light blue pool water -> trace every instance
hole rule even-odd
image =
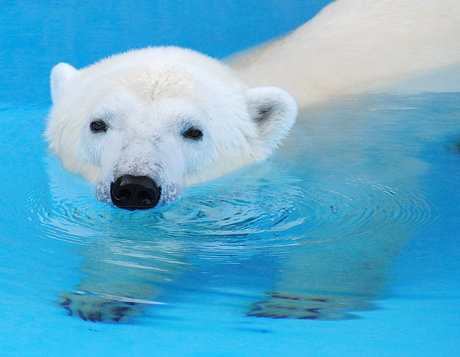
[[[0,356],[457,356],[460,348],[460,181],[460,93],[455,90],[404,94],[378,93],[348,97],[303,111],[294,130],[276,155],[267,161],[209,183],[188,189],[181,201],[156,210],[127,212],[97,202],[93,187],[81,178],[64,171],[55,157],[47,150],[42,135],[49,106],[48,77],[51,66],[63,60],[79,68],[118,51],[151,45],[184,45],[220,58],[291,30],[313,16],[328,1],[254,2],[163,2],[139,1],[135,4],[87,1],[58,3],[46,1],[0,4],[0,88],[1,98],[0,185]],[[70,316],[68,310],[89,312],[95,305],[117,320],[123,313],[128,323],[97,323]],[[442,87],[445,78],[459,77],[459,67],[448,69],[438,81]]]

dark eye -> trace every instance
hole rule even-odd
[[[183,133],[183,137],[191,139],[196,140],[200,139],[203,135],[202,131],[194,127],[191,127]]]
[[[93,133],[107,132],[107,125],[104,121],[100,120],[96,120],[92,122],[91,121],[90,128]]]

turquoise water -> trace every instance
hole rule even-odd
[[[28,7],[6,2],[1,24],[5,32],[3,48],[0,119],[2,126],[0,181],[0,287],[1,317],[0,350],[2,356],[358,356],[455,356],[460,346],[460,245],[459,240],[460,94],[454,90],[422,93],[355,95],[304,110],[293,132],[273,158],[209,183],[189,188],[181,201],[156,210],[128,212],[109,207],[96,201],[93,187],[83,179],[64,171],[43,140],[44,121],[50,106],[47,81],[50,66],[64,60],[79,67],[118,50],[147,45],[180,44],[220,57],[285,32],[312,16],[324,2],[309,8],[300,2],[267,5],[264,13],[256,12],[257,2],[230,5],[221,1],[211,17],[204,2],[177,14],[174,6],[140,1],[136,9],[109,2],[98,12],[94,2],[54,6],[45,2]],[[77,312],[87,319],[98,319],[97,310],[112,323],[84,321]],[[459,75],[454,67],[447,74]]]

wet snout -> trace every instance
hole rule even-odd
[[[115,206],[125,209],[130,210],[147,209],[155,207],[159,202],[161,194],[161,187],[158,187],[154,181],[149,176],[142,176],[124,175],[119,177],[116,181],[111,183],[111,187],[110,192],[112,201]]]

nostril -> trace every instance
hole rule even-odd
[[[127,200],[132,196],[131,191],[126,188],[121,188],[119,191],[118,189],[115,195],[116,199],[121,200]]]
[[[152,179],[146,176],[123,175],[117,179],[114,183],[111,184],[111,196],[113,204],[118,207],[131,210],[154,208],[158,203],[161,195],[161,187],[158,187]]]
[[[153,204],[152,203],[153,201],[152,196],[150,193],[144,190],[140,191],[139,191],[137,195],[138,199],[145,205]]]

